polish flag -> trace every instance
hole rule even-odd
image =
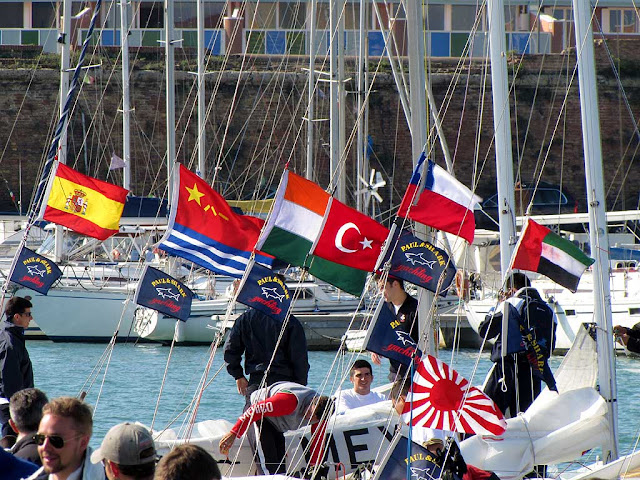
[[[399,209],[398,216],[406,217],[423,224],[462,237],[469,243],[473,242],[475,227],[475,222],[473,208],[482,200],[440,166],[429,160],[426,168],[423,192],[418,192],[425,156],[423,152],[415,169]]]

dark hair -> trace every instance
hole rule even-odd
[[[388,275],[386,279],[386,283],[398,282],[400,286],[404,289],[404,281],[401,279],[391,275]],[[377,281],[381,280],[384,276],[381,272],[376,272],[374,275],[374,279]]]
[[[22,297],[14,296],[8,300],[5,309],[5,315],[10,322],[15,314],[23,314],[26,308],[32,308],[32,303],[27,299]]]
[[[507,277],[506,282],[506,289],[514,287],[519,290],[519,289],[532,286],[531,285],[529,278],[524,274],[520,272],[513,272]]]
[[[314,415],[317,419],[327,418],[333,414],[335,409],[335,403],[333,398],[324,395],[314,397],[315,404],[315,408]]]
[[[48,401],[46,394],[37,388],[28,388],[19,391],[13,394],[10,399],[10,414],[11,418],[20,432],[27,433],[36,432],[43,414],[43,407]]]
[[[178,446],[171,450],[168,454],[161,458],[156,468],[154,479],[157,480],[220,480],[222,477],[217,463],[209,453],[201,447],[197,445],[187,443]]]
[[[141,479],[152,478],[154,474],[156,466],[156,461],[148,463],[137,465],[122,465],[118,464],[118,468],[123,475],[129,476],[137,479]]]
[[[373,372],[372,366],[367,360],[363,359],[359,359],[355,361],[350,370],[350,376],[352,375],[355,369],[369,368],[370,373],[374,373]]]
[[[52,400],[43,407],[43,415],[49,415],[70,418],[75,422],[77,430],[81,433],[88,435],[92,435],[92,428],[93,424],[92,417],[92,411],[91,407],[77,398],[69,397],[62,397]]]
[[[394,383],[391,389],[390,394],[390,398],[392,401],[397,400],[401,396],[407,396],[409,392],[411,383],[409,380],[401,379],[397,379]]]

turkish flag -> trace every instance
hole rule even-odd
[[[382,246],[390,231],[381,224],[356,210],[347,206],[335,199],[331,199],[330,209],[313,254],[317,256],[333,262],[354,268],[371,272],[375,269],[376,262],[380,254]]]

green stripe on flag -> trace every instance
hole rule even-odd
[[[592,258],[588,257],[584,252],[570,241],[563,238],[552,232],[550,232],[544,237],[543,242],[563,251],[577,261],[583,264],[586,268],[596,261]]]
[[[308,253],[312,247],[312,243],[305,239],[297,235],[293,234],[278,227],[274,227],[271,231],[261,247],[262,251],[272,255],[295,266],[303,266]]]
[[[344,291],[352,294],[356,296],[360,296],[363,290],[367,278],[368,272],[337,264],[319,257],[313,256],[309,272],[313,275],[339,288]]]

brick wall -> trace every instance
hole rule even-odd
[[[229,198],[252,196],[258,186],[276,188],[284,164],[303,174],[306,160],[306,125],[301,118],[306,115],[306,76],[302,69],[305,59],[290,59],[286,74],[279,71],[279,59],[261,58],[251,60],[252,70],[239,75],[238,71],[215,72],[207,77],[207,93],[210,113],[207,128],[208,180],[216,173],[216,187]],[[575,57],[571,52],[560,55],[518,57],[509,59],[509,74],[517,79],[511,97],[514,168],[519,178],[526,181],[541,175],[542,180],[562,184],[579,200],[581,209],[586,209],[577,77],[574,73]],[[485,196],[495,189],[495,159],[492,145],[493,115],[491,108],[490,72],[485,61],[467,62],[457,68],[457,60],[431,62],[431,79],[458,178]],[[57,116],[58,72],[54,70],[0,70],[0,146],[2,153],[0,172],[15,194],[19,195],[19,178],[25,206],[28,201]],[[121,172],[107,173],[111,152],[121,155],[120,72],[105,65],[91,84],[84,83],[73,113],[69,141],[69,162],[84,172],[119,183]],[[163,196],[166,186],[164,73],[138,70],[132,74],[132,178],[134,194]],[[608,203],[637,195],[640,171],[634,159],[639,142],[602,42],[597,40],[598,90]],[[385,186],[383,210],[388,209],[390,200],[397,206],[412,170],[411,139],[388,66],[376,75],[370,101],[369,133],[373,141],[372,166],[393,180],[393,191]],[[178,160],[188,165],[196,161],[197,125],[193,74],[176,72],[176,104]],[[612,40],[607,43],[617,65],[633,116],[640,114],[640,42]],[[329,122],[316,122],[315,163],[314,178],[325,187],[329,183]],[[329,118],[329,84],[320,82],[316,96],[316,118]],[[355,191],[355,154],[353,148],[347,156],[348,192]],[[347,138],[351,138],[356,107],[354,96],[350,95],[346,105],[348,121]],[[14,211],[9,195],[0,177],[0,211]],[[444,165],[439,143],[433,135],[433,156]],[[355,91],[353,80],[346,89]]]

